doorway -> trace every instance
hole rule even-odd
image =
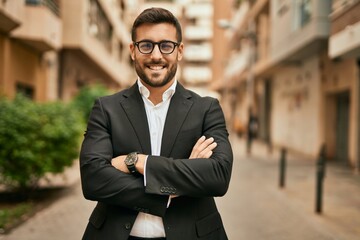
[[[337,94],[336,101],[336,133],[335,156],[335,160],[339,162],[339,163],[343,163],[348,164],[349,156],[349,118],[350,102],[349,91],[343,93]]]
[[[271,137],[270,132],[271,107],[271,81],[270,79],[266,79],[263,83],[263,89],[262,93],[259,97],[259,133],[259,138],[263,140],[264,140],[265,143],[270,144]]]

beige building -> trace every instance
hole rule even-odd
[[[21,92],[38,101],[52,100],[57,98],[57,62],[56,51],[61,47],[62,31],[62,26],[60,16],[60,11],[58,1],[49,1],[53,5],[45,5],[38,1],[1,1],[0,8],[0,93],[13,98],[17,92]]]
[[[135,78],[131,66],[129,54],[130,33],[128,20],[127,1],[123,0],[81,0],[77,1],[67,0],[28,0],[24,1],[0,1],[0,91],[11,98],[18,92],[22,92],[37,101],[43,101],[59,99],[68,100],[72,98],[82,86],[95,83],[100,83],[113,90],[117,90],[130,84]]]
[[[203,87],[211,83],[213,75],[211,67],[211,61],[213,57],[213,51],[211,43],[213,36],[213,8],[212,1],[189,1],[185,6],[184,4],[183,27],[184,25],[183,34],[183,40],[185,45],[184,56],[182,67],[182,81],[190,87]]]
[[[229,24],[229,20],[232,15],[232,0],[225,0],[223,1],[213,1],[213,26],[212,49],[212,56],[211,63],[212,77],[211,82],[207,86],[208,91],[217,91],[221,93],[218,97],[222,106],[224,112],[228,112],[232,113],[231,108],[231,103],[234,102],[230,96],[234,96],[224,92],[221,87],[224,80],[225,70],[229,62],[230,49],[229,47],[230,41],[230,37],[228,29]],[[230,121],[231,116],[226,116],[227,122],[231,122]]]
[[[232,120],[246,127],[249,107],[255,109],[259,122],[259,129],[258,136],[269,144],[294,150],[313,157],[317,156],[322,145],[325,144],[328,158],[354,166],[358,166],[359,152],[359,133],[358,129],[359,113],[358,87],[359,77],[358,61],[359,57],[359,34],[356,24],[359,20],[358,9],[359,1],[333,1],[307,0],[292,1],[276,0],[243,1],[232,20],[232,61],[228,64],[225,75],[226,87],[236,94],[236,105],[232,107],[235,113]]]
[[[339,157],[345,156],[342,159],[350,161],[353,166],[360,170],[360,71],[360,0],[334,0],[332,6],[332,12],[330,15],[331,25],[331,29],[329,41],[328,55],[331,60],[325,61],[324,72],[324,90],[326,105],[327,116],[326,135],[326,142],[333,151],[327,153],[332,156]],[[335,131],[328,131],[335,126]]]
[[[90,84],[100,83],[115,91],[128,86],[136,80],[135,76],[131,67],[131,60],[129,52],[130,34],[130,27],[125,19],[128,19],[127,4],[125,0],[61,0],[61,6],[64,10],[62,13],[63,35],[62,42],[63,46],[59,54],[59,93],[62,99],[67,100],[74,96],[80,87]]]
[[[298,1],[294,3],[290,3],[286,1],[271,1],[271,34],[270,53],[272,64],[280,68],[270,75],[272,78],[272,99],[271,126],[272,132],[271,139],[274,144],[284,146],[288,148],[296,150],[312,156],[316,156],[325,140],[325,132],[326,118],[323,111],[324,107],[324,101],[322,93],[322,78],[324,61],[327,51],[327,44],[329,35],[330,25],[328,17],[331,11],[331,1]]]

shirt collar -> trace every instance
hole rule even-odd
[[[172,96],[175,92],[177,84],[177,80],[175,80],[171,86],[163,93],[162,98],[163,102],[167,100],[172,97]],[[143,85],[139,78],[138,78],[137,82],[139,89],[140,94],[147,99],[148,99],[150,95],[150,91]]]

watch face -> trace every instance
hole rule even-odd
[[[133,152],[129,154],[128,154],[124,161],[130,173],[135,175],[138,174],[137,170],[135,166],[135,165],[138,160],[137,152]]]
[[[131,153],[133,154],[129,154],[126,158],[125,163],[129,165],[134,164],[136,162],[137,158],[137,154]]]

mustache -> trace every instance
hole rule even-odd
[[[152,60],[145,63],[146,64],[159,64],[166,65],[168,64],[164,61],[158,60],[160,61],[154,60]]]

